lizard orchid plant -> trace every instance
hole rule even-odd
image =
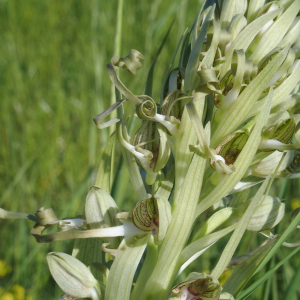
[[[300,178],[300,91],[300,0],[282,0],[266,3],[262,0],[216,0],[215,2],[207,1],[202,7],[191,29],[183,34],[179,42],[162,86],[160,99],[154,99],[149,95],[137,95],[126,87],[118,75],[123,69],[135,75],[141,67],[142,53],[132,49],[126,58],[113,57],[107,66],[108,75],[118,91],[117,102],[93,119],[100,129],[113,125],[117,128],[109,139],[104,150],[95,184],[88,193],[85,204],[85,216],[59,220],[52,209],[41,208],[33,215],[0,210],[0,217],[4,219],[26,218],[35,222],[31,234],[41,243],[70,239],[76,239],[72,255],[61,253],[48,253],[47,260],[51,274],[65,294],[61,299],[150,300],[182,299],[191,300],[244,299],[255,289],[254,285],[247,286],[249,279],[263,268],[281,245],[295,248],[291,255],[299,251],[299,243],[287,243],[286,239],[300,223],[300,214],[295,213],[292,222],[279,236],[269,231],[281,221],[285,213],[285,206],[280,199],[268,194],[274,178]],[[115,142],[119,144],[135,192],[139,200],[130,212],[123,212],[111,195],[111,160]],[[245,232],[261,232],[267,240],[244,259],[221,287],[219,279],[229,264]],[[200,265],[180,283],[176,279],[184,270],[221,238],[232,233],[211,273],[207,274]],[[119,116],[106,122],[102,120],[116,109]],[[123,106],[133,106],[136,112],[129,118]],[[140,126],[134,133],[129,130],[130,122],[139,122]],[[58,231],[44,234],[45,229],[58,225]]]

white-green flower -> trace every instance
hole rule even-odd
[[[47,260],[50,271],[54,279],[63,291],[67,294],[75,298],[89,298],[95,300],[101,300],[101,294],[98,282],[94,277],[90,271],[84,264],[74,257],[70,255],[63,253],[56,252],[52,252],[47,255]]]

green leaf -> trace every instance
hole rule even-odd
[[[267,254],[266,254],[257,267],[254,274],[258,273],[270,260],[275,254],[280,247],[300,223],[300,215],[299,213],[284,232],[278,239]],[[239,294],[236,300],[240,300],[247,296],[251,293],[261,284],[269,278],[276,270],[278,268],[287,260],[290,258],[300,250],[300,246],[293,251],[289,254],[274,267],[265,274],[249,287],[243,292]]]
[[[226,207],[217,211],[204,222],[196,233],[193,238],[193,242],[194,241],[198,239],[211,233],[225,222],[229,220],[231,217],[235,217],[235,213],[238,211],[234,208],[230,207]]]
[[[262,197],[265,192],[269,182],[269,178],[267,178],[255,195],[252,199],[251,202],[243,216],[239,222],[239,224],[232,235],[223,252],[216,266],[211,274],[215,277],[219,278],[226,268],[232,258],[234,253],[240,242],[250,220],[252,216],[259,204],[262,199]]]
[[[155,65],[163,47],[166,42],[169,35],[172,27],[174,23],[174,20],[169,27],[169,28],[159,48],[158,49],[153,61],[149,70],[147,77],[145,90],[145,94],[151,97],[152,95],[153,81]]]
[[[138,265],[145,250],[148,241],[150,237],[149,233],[148,235],[141,239],[136,240],[133,244],[129,245],[125,250],[119,250],[119,252],[111,267],[107,281],[105,297],[105,300],[127,300],[130,298],[130,294],[132,286],[132,281]]]
[[[167,199],[166,199],[162,197],[159,197],[156,199],[157,203],[157,207],[159,215],[159,228],[158,235],[157,239],[159,243],[161,243],[165,237],[167,230],[172,218],[171,211],[171,206]]]
[[[168,200],[173,188],[175,173],[175,169],[174,164],[170,169],[168,173],[166,178],[162,181],[157,191],[154,196],[156,198],[160,197],[164,198]]]
[[[262,277],[257,280],[249,287],[243,292],[238,295],[235,299],[238,300],[246,299],[251,293],[269,278],[273,275],[273,274],[282,264],[288,260],[294,255],[299,252],[300,248],[300,246],[299,246],[285,257],[285,258],[278,263],[272,268],[265,273]]]
[[[134,286],[133,290],[131,294],[130,300],[141,300],[140,296],[142,293],[145,287],[145,285],[147,281],[150,276],[151,275],[156,263],[158,254],[158,249],[157,245],[154,244],[154,242],[153,238],[150,238],[147,245],[147,254],[144,262],[143,263],[142,268],[139,274],[136,282]]]
[[[193,154],[188,147],[191,145],[195,145],[197,141],[197,136],[192,124],[191,120],[188,114],[185,108],[181,121],[178,134],[175,143],[175,175],[176,173],[175,182],[175,186],[177,186],[177,189],[175,189],[174,201],[174,205],[176,205],[177,198],[177,192],[178,194],[183,183],[191,161],[193,156]],[[193,98],[194,104],[197,110],[198,114],[200,114],[200,119],[202,116],[205,104],[205,95],[200,93],[194,93]]]
[[[98,238],[95,238],[91,239],[76,239],[74,245],[72,253],[72,256],[75,257],[86,265],[90,265],[92,263],[101,263],[102,261],[102,255],[101,246],[103,242],[103,240]],[[100,282],[104,282],[103,273],[98,270],[95,268],[91,268],[91,271],[95,278]]]
[[[189,264],[201,255],[204,251],[215,243],[220,239],[235,229],[238,225],[238,223],[236,223],[224,229],[218,231],[214,233],[212,233],[200,238],[197,240],[193,242],[186,247],[184,249],[181,253],[179,259],[182,266],[180,269],[179,273],[181,273],[186,267]]]
[[[267,243],[258,249],[253,253],[240,265],[234,270],[234,272],[225,283],[223,286],[223,291],[234,295],[238,294],[239,291],[243,289],[243,288],[252,276],[256,269],[259,264],[275,243],[277,239],[272,239],[267,241]]]
[[[230,22],[235,15],[239,14],[244,15],[245,12],[247,8],[247,2],[249,1],[243,0],[232,0],[230,1],[223,1],[222,4],[220,20],[222,25],[222,28],[225,29],[227,28]]]
[[[261,8],[264,5],[265,1],[266,0],[253,0],[248,2],[247,16],[247,20],[250,22],[252,22],[257,14],[257,13]]]
[[[219,39],[221,32],[221,23],[215,20],[213,20],[213,38],[209,48],[206,53],[200,64],[200,66],[204,66],[210,68],[212,67],[217,49],[218,47]]]
[[[205,19],[201,27],[199,35],[197,38],[194,48],[193,48],[187,64],[185,76],[185,81],[184,92],[187,94],[191,94],[192,91],[197,77],[197,72],[199,56],[202,48],[202,46],[206,36],[210,21],[212,20],[214,11],[214,5],[210,10]]]
[[[139,168],[137,164],[136,160],[133,154],[123,147],[121,147],[122,154],[125,162],[125,164],[128,170],[131,181],[132,184],[140,200],[145,199],[148,197],[142,178],[140,174]],[[126,129],[124,127],[123,130],[123,136],[126,141],[128,141],[129,137]]]
[[[175,187],[181,191],[174,194],[178,197],[175,207],[173,205],[172,219],[165,238],[160,248],[158,259],[154,270],[145,287],[140,299],[147,299],[165,300],[167,297],[180,266],[178,262],[179,256],[190,234],[194,219],[193,217],[200,193],[204,174],[206,159],[195,154],[189,168],[182,186]],[[194,179],[197,178],[197,184],[194,184]]]
[[[163,82],[161,91],[160,96],[160,103],[162,104],[164,97],[163,97],[166,84],[169,77],[170,71],[171,69],[177,54],[183,39],[183,38],[187,31],[187,28],[182,35],[178,43],[174,53],[170,64],[166,73],[166,75]]]

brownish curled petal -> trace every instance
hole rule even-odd
[[[155,204],[154,197],[140,201],[133,210],[132,215],[132,220],[135,226],[140,229],[144,231],[151,231],[153,226],[154,220],[156,220],[158,215],[158,213]]]

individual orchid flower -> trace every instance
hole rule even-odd
[[[215,149],[216,153],[224,158],[226,165],[232,165],[235,161],[245,145],[249,137],[249,135],[243,131],[240,130],[235,132],[224,139]],[[215,163],[213,161],[211,166],[215,167]]]
[[[31,234],[41,243],[53,241],[82,238],[102,238],[107,239],[113,246],[117,246],[117,241],[113,238],[120,237],[124,237],[127,244],[131,244],[135,240],[143,237],[150,233],[152,233],[157,244],[161,243],[166,233],[169,224],[171,220],[171,208],[169,203],[165,198],[152,196],[147,199],[140,201],[133,210],[131,216],[125,212],[116,214],[112,212],[112,208],[110,205],[112,204],[111,197],[107,192],[101,191],[102,195],[101,197],[103,201],[100,205],[106,211],[105,215],[108,220],[112,217],[120,220],[124,225],[114,226],[115,222],[111,224],[107,223],[100,227],[95,222],[91,222],[93,219],[92,213],[95,216],[100,212],[94,200],[94,192],[98,190],[92,190],[92,195],[90,192],[87,198],[91,198],[91,200],[87,201],[86,209],[87,215],[87,226],[96,226],[91,229],[85,230],[66,230],[43,235],[40,233],[44,230],[43,226],[39,232],[38,227]],[[99,217],[98,221],[101,225],[103,223]],[[113,214],[109,218],[109,213]],[[44,225],[53,225],[53,223]]]
[[[160,124],[150,121],[144,121],[140,128],[136,132],[133,138],[132,146],[135,146],[135,150],[148,158],[148,165],[145,169],[148,175],[149,170],[151,175],[152,173],[149,168],[156,174],[166,165],[169,159],[171,150],[168,142],[167,133],[166,129]],[[136,156],[138,165],[143,168],[146,165]],[[147,178],[146,180],[151,184],[151,181]]]
[[[144,121],[145,123],[139,128],[134,137],[133,142],[134,145],[132,145],[127,141],[123,138],[122,129],[122,125],[119,123],[117,127],[119,140],[124,147],[128,150],[135,156],[138,163],[147,173],[146,180],[147,184],[152,185],[156,178],[157,174],[166,164],[170,156],[170,146],[167,140],[167,133],[163,126],[159,124],[154,123],[151,121]]]

